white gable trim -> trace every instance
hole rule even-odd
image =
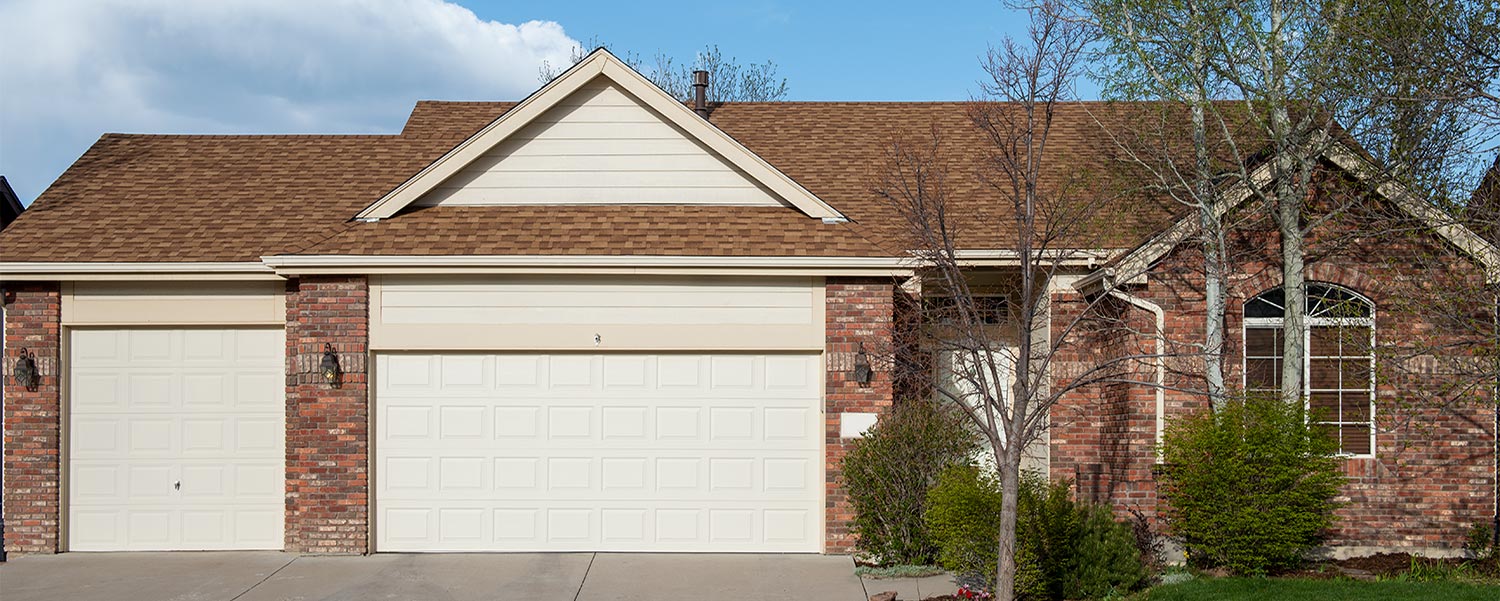
[[[602,47],[584,59],[358,214],[355,219],[370,221],[390,217],[436,187],[595,78],[603,76],[633,95],[675,125],[811,218],[846,219],[843,215],[680,102],[663,91]]]
[[[1500,249],[1457,222],[1449,215],[1418,198],[1399,182],[1385,181],[1375,187],[1375,192],[1425,224],[1441,237],[1478,262],[1485,272],[1487,284],[1500,283]],[[1115,284],[1136,284],[1145,282],[1147,270],[1178,245],[1199,232],[1201,226],[1195,213],[1180,220],[1159,235],[1124,256],[1115,266],[1094,272],[1077,283],[1075,287],[1081,290],[1095,286],[1108,279]],[[1362,181],[1369,181],[1379,176],[1379,169],[1343,142],[1327,143],[1322,154],[1334,164]],[[1219,218],[1252,197],[1252,190],[1242,180],[1221,193],[1227,202],[1217,203]],[[1250,173],[1251,183],[1257,187],[1269,185],[1271,178],[1270,166],[1266,163]]]

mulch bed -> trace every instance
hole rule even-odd
[[[1369,556],[1336,560],[1325,560],[1311,563],[1303,568],[1280,576],[1296,578],[1317,579],[1328,579],[1340,577],[1350,577],[1366,579],[1386,578],[1409,572],[1413,564],[1413,556],[1406,553],[1383,553]],[[1428,565],[1445,564],[1456,566],[1463,563],[1464,559],[1454,558],[1435,559],[1417,557],[1416,562]]]

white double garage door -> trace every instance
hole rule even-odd
[[[373,451],[375,549],[383,551],[619,550],[624,551],[818,551],[821,545],[823,461],[818,354],[578,354],[390,353],[377,356]],[[282,547],[284,472],[284,343],[280,329],[100,329],[71,333],[68,519],[70,550],[277,549]]]
[[[583,550],[652,551],[818,551],[821,547],[823,467],[819,356],[815,354],[480,354],[389,354],[376,357],[375,508],[376,549],[384,551]]]

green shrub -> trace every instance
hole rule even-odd
[[[938,549],[928,534],[924,520],[928,492],[945,468],[966,463],[978,444],[976,437],[962,422],[963,416],[929,401],[910,401],[899,405],[863,437],[855,440],[842,465],[842,474],[855,515],[852,527],[858,536],[857,547],[882,564],[933,564]]]
[[[1197,567],[1222,567],[1239,574],[1258,575],[1288,569],[1300,564],[1308,551],[1319,544],[1334,523],[1335,497],[1344,481],[1333,438],[1308,425],[1301,403],[1289,404],[1277,398],[1255,397],[1228,403],[1218,411],[1175,420],[1166,430],[1163,451],[1165,464],[1160,491],[1167,504],[1164,514],[1171,532],[1183,540],[1190,562]]]
[[[942,473],[937,484],[929,493],[926,521],[932,537],[939,549],[939,564],[952,572],[962,581],[973,582],[987,590],[994,590],[997,568],[1001,495],[997,481],[977,468],[968,465],[949,468]],[[1016,555],[1017,571],[1015,590],[1018,598],[1043,598],[1046,592],[1044,578],[1037,557],[1019,544]]]
[[[1500,546],[1495,545],[1494,532],[1490,523],[1486,522],[1478,522],[1473,524],[1466,535],[1465,550],[1470,554],[1471,558],[1481,561],[1487,561],[1500,555]]]
[[[1028,476],[1021,484],[1018,505],[1018,545],[1037,558],[1048,599],[1075,598],[1067,595],[1068,583],[1075,566],[1075,544],[1082,534],[1081,516],[1071,499],[1068,482],[1064,481],[1049,485],[1045,480]]]
[[[1145,581],[1147,575],[1131,526],[1116,520],[1108,507],[1074,503],[1067,480],[1050,483],[1035,477],[1023,481],[1018,510],[1018,545],[1038,559],[1048,599],[1094,599],[1127,592],[1136,588]]]
[[[1081,527],[1074,545],[1074,551],[1068,579],[1065,583],[1063,599],[1093,599],[1113,597],[1136,589],[1147,582],[1148,572],[1131,526],[1116,520],[1109,508],[1100,506],[1080,506]]]
[[[1102,598],[1130,592],[1144,583],[1147,575],[1130,526],[1116,521],[1108,508],[1076,504],[1070,495],[1068,482],[1049,483],[1039,478],[1024,479],[1018,500],[1017,547],[1017,596],[1028,599],[1079,599]],[[964,579],[974,581],[986,587],[993,587],[998,553],[998,520],[1001,496],[997,482],[977,468],[965,466],[945,471],[929,497],[927,521],[940,550],[939,563]]]

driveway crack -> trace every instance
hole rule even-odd
[[[585,585],[594,560],[597,558],[598,552],[591,554],[589,563],[585,570],[583,577],[580,581],[580,583],[573,599],[573,601],[578,601],[580,595],[582,590]]]
[[[248,593],[273,577],[288,566],[295,562],[301,556],[294,556],[284,564],[260,580],[232,598],[228,601],[236,601]]]

